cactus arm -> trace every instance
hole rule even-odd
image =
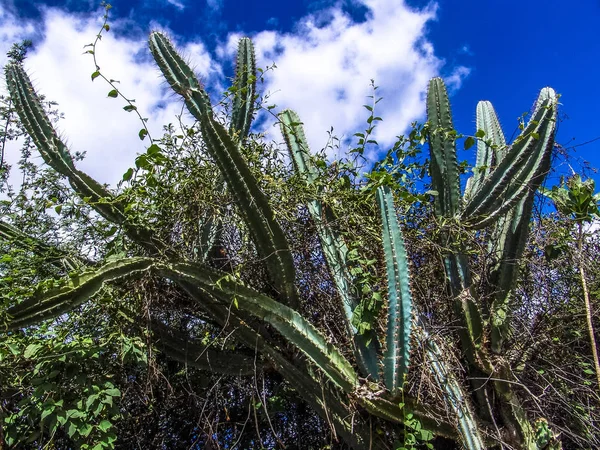
[[[526,246],[535,193],[531,191],[497,224],[494,242],[497,263],[493,269],[491,277],[495,287],[494,299],[492,303],[490,319],[491,331],[491,347],[494,352],[500,352],[504,340],[508,334],[510,322],[508,315],[508,305],[512,291],[519,273],[519,261]]]
[[[231,135],[238,134],[237,139],[242,144],[249,134],[254,112],[254,106],[256,86],[256,68],[254,48],[252,42],[249,38],[243,38],[239,41],[238,48],[235,77],[233,86],[234,92],[232,105],[231,122],[230,131]]]
[[[61,174],[74,169],[72,158],[63,142],[59,139],[52,125],[43,108],[41,100],[37,95],[29,78],[20,64],[16,63],[10,63],[5,66],[5,74],[8,89],[20,119],[38,149],[45,162]]]
[[[128,234],[154,252],[162,245],[154,240],[150,231],[142,227],[130,225],[124,212],[124,207],[106,188],[83,172],[75,168],[66,146],[58,137],[43,109],[39,98],[35,92],[29,78],[20,64],[10,63],[5,68],[7,84],[17,112],[28,133],[32,137],[44,161],[59,173],[67,178],[72,187],[81,198],[85,198],[95,210],[108,221],[123,226]]]
[[[184,97],[186,105],[194,117],[203,116],[212,116],[212,108],[209,96],[199,82],[194,72],[178,53],[168,38],[163,34],[159,32],[151,32],[149,39],[149,47],[155,61],[174,92]]]
[[[427,96],[427,112],[430,129],[429,144],[431,157],[430,168],[433,189],[439,192],[434,201],[437,219],[453,219],[458,215],[461,205],[459,172],[450,104],[446,88],[441,78],[434,78],[430,81]],[[473,299],[469,289],[471,284],[470,273],[466,256],[451,250],[444,257],[445,272],[449,282],[456,312],[461,321],[460,335],[463,348],[470,362],[474,363],[478,359],[476,353],[482,338],[483,326],[479,310]],[[453,248],[456,238],[451,231],[445,231],[442,235],[448,248]]]
[[[236,72],[233,86],[232,109],[230,127],[230,134],[238,144],[243,144],[249,133],[255,109],[256,81],[256,68],[254,48],[252,42],[249,38],[242,38],[238,45]],[[209,216],[201,225],[200,246],[200,260],[206,262],[215,256],[222,239],[223,229],[222,218]],[[225,183],[221,174],[217,182],[219,186],[218,190],[224,191]]]
[[[139,257],[135,258],[128,258],[114,261],[71,278],[65,286],[38,294],[8,309],[7,312],[11,319],[8,324],[8,329],[12,330],[24,327],[45,320],[56,317],[80,305],[99,292],[105,283],[118,280],[126,277],[141,276],[151,267],[152,262],[150,258]]]
[[[444,362],[444,357],[443,353],[435,341],[431,338],[427,338],[425,343],[426,349],[426,356],[430,367],[438,384],[445,392],[447,402],[456,415],[458,422],[458,430],[464,447],[468,450],[483,450],[486,448],[480,434],[478,426],[475,417],[461,386],[457,381],[448,371]]]
[[[388,318],[387,322],[386,351],[384,357],[384,378],[386,386],[395,395],[403,388],[404,378],[408,371],[410,351],[410,337],[412,322],[412,296],[411,298],[408,260],[393,201],[393,196],[389,187],[383,186],[377,189],[377,197],[383,225],[383,245],[386,262],[388,285]]]
[[[482,228],[492,223],[512,207],[530,191],[535,191],[549,170],[551,151],[553,146],[556,127],[557,103],[556,93],[551,88],[544,88],[540,94],[532,118],[527,126],[513,144],[497,167],[474,194],[465,206],[462,217],[472,228]]]
[[[309,405],[323,417],[332,421],[336,431],[354,448],[361,450],[366,450],[370,448],[371,429],[358,417],[354,417],[354,409],[341,398],[337,392],[330,392],[334,385],[328,386],[310,375],[310,367],[307,360],[297,358],[293,364],[286,359],[279,350],[269,345],[258,331],[250,327],[250,322],[247,318],[239,319],[240,310],[232,308],[230,304],[225,306],[198,288],[197,284],[188,282],[179,282],[180,286],[194,299],[222,326],[232,327],[232,336],[248,348],[260,352],[272,362],[273,366]]]
[[[404,404],[399,404],[396,397],[392,396],[388,393],[381,396],[374,396],[369,392],[358,392],[361,394],[357,398],[357,402],[370,413],[391,422],[400,424],[404,423],[405,418],[408,412],[419,420],[424,429],[430,430],[437,436],[441,436],[453,439],[457,438],[456,429],[452,424],[432,415],[427,407],[420,406],[414,398],[407,396],[404,397]]]
[[[240,311],[248,313],[270,324],[289,342],[304,353],[335,383],[347,392],[351,392],[357,383],[358,379],[350,364],[336,348],[327,342],[324,336],[311,324],[294,310],[236,281],[229,275],[199,264],[181,263],[156,263],[157,273],[178,282],[186,282],[196,284],[199,288],[227,305],[237,305]]]
[[[223,230],[222,220],[218,217],[213,217],[209,211],[205,216],[204,220],[200,222],[199,249],[199,260],[203,262],[208,262],[216,247],[220,241]]]
[[[438,192],[435,201],[436,213],[438,217],[452,217],[456,215],[460,206],[460,194],[459,169],[456,156],[455,139],[451,132],[454,132],[449,99],[446,88],[441,78],[434,78],[430,81],[427,96],[427,115],[430,128],[429,143],[431,156],[430,169],[433,189]]]
[[[477,106],[476,111],[476,129],[485,131],[484,139],[477,140],[477,154],[476,163],[473,171],[474,175],[467,181],[467,187],[465,191],[465,198],[469,197],[478,190],[483,180],[489,176],[495,166],[504,156],[506,144],[505,138],[495,111],[492,105],[489,101],[480,101]]]
[[[260,257],[265,260],[270,277],[280,297],[293,307],[297,306],[298,300],[295,284],[295,270],[291,253],[285,236],[277,221],[265,195],[260,189],[257,182],[246,163],[237,145],[224,127],[213,118],[208,96],[189,67],[177,53],[166,37],[160,33],[155,32],[150,35],[150,45],[151,51],[159,67],[174,91],[184,97],[189,112],[199,121],[203,137],[209,152],[214,159],[235,199],[238,207],[241,211],[252,236]]]
[[[295,268],[285,235],[274,217],[274,213],[269,204],[265,195],[260,189],[254,177],[251,173],[236,145],[222,125],[211,118],[202,121],[202,131],[208,148],[211,149],[224,176],[228,186],[235,196],[237,205],[242,212],[257,248],[259,255],[264,258],[272,280],[279,294],[292,307],[298,306],[298,299],[295,284]]]
[[[297,172],[304,176],[309,184],[313,184],[317,179],[317,170],[310,160],[310,148],[308,144],[300,118],[296,112],[288,109],[279,114],[280,124],[280,128],[289,152]]]
[[[357,333],[357,329],[352,324],[353,312],[359,302],[356,291],[351,283],[352,277],[349,272],[347,264],[348,249],[342,237],[323,220],[324,215],[327,218],[334,216],[332,210],[317,199],[312,199],[307,202],[307,207],[316,226],[325,258],[341,299],[341,304],[344,315],[346,329],[354,341],[354,351],[360,371],[366,377],[370,377],[372,381],[379,381],[379,371],[375,341],[373,340],[367,345],[365,337]],[[281,130],[296,171],[305,177],[309,185],[316,181],[317,171],[310,159],[310,151],[300,119],[294,111],[286,110],[279,114]]]
[[[95,262],[79,256],[74,257],[69,253],[51,245],[46,244],[39,239],[30,236],[4,221],[0,220],[0,241],[10,242],[12,246],[17,246],[24,249],[30,250],[39,255],[48,256],[51,258],[50,263],[60,269],[66,269],[69,271],[81,269],[85,266],[91,266]]]
[[[15,104],[15,108],[28,133],[32,138],[45,162],[61,174],[67,177],[75,189],[87,197],[92,197],[92,202],[97,203],[101,198],[112,197],[105,189],[86,175],[76,169],[66,146],[58,137],[43,109],[41,102],[34,90],[29,78],[20,64],[11,63],[6,66],[5,71],[8,89]],[[98,208],[98,212],[108,220],[117,223],[123,223],[125,218],[121,210],[110,203],[102,203]]]
[[[307,362],[292,364],[280,355],[273,355],[271,358],[277,370],[281,373],[292,388],[323,418],[333,425],[335,430],[353,450],[371,450],[374,444],[379,448],[385,448],[379,437],[373,434],[371,424],[357,415],[355,408],[349,401],[339,396],[338,392],[332,390],[333,386],[329,386],[311,375],[311,369]]]

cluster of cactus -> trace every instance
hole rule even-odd
[[[10,94],[20,118],[47,164],[69,180],[71,187],[103,217],[118,226],[150,255],[112,260],[97,266],[80,259],[68,261],[82,273],[58,289],[41,293],[8,309],[12,330],[61,315],[95,295],[108,281],[151,274],[172,280],[190,295],[217,324],[233,326],[233,336],[242,344],[257,350],[294,386],[310,406],[332,422],[338,433],[354,448],[369,448],[369,420],[351,413],[356,406],[385,421],[402,424],[409,413],[435,434],[457,439],[468,449],[483,449],[495,444],[483,431],[486,404],[478,401],[480,395],[469,396],[447,363],[445,343],[427,334],[411,299],[409,262],[390,187],[382,186],[377,189],[387,276],[387,333],[369,343],[352,324],[352,313],[361,300],[348,267],[348,249],[341,234],[330,226],[336,211],[316,198],[306,204],[316,226],[323,253],[339,296],[339,307],[353,347],[354,361],[350,360],[298,311],[302,301],[296,286],[294,261],[287,238],[242,154],[254,114],[256,69],[252,41],[243,38],[239,44],[229,130],[215,119],[209,97],[195,75],[165,36],[157,31],[149,37],[150,51],[173,91],[182,96],[189,112],[196,119],[207,150],[221,172],[221,181],[233,197],[276,294],[271,296],[249,287],[232,275],[213,268],[208,254],[220,239],[221,224],[211,219],[202,224],[202,261],[181,260],[152,235],[150,229],[126,216],[125,206],[106,188],[76,168],[65,145],[57,136],[20,62],[7,64],[5,71]],[[440,221],[453,221],[472,230],[490,226],[494,236],[496,261],[493,272],[496,282],[491,306],[482,312],[471,285],[467,256],[461,253],[455,230],[443,230],[446,276],[461,324],[461,343],[470,374],[500,380],[483,387],[482,396],[492,389],[502,403],[502,423],[519,438],[519,448],[537,449],[532,428],[505,373],[492,366],[486,333],[490,332],[491,350],[500,353],[510,326],[507,313],[508,300],[517,275],[516,264],[525,244],[534,193],[548,170],[556,119],[556,93],[547,87],[541,92],[530,123],[511,146],[507,146],[490,102],[481,102],[477,108],[478,147],[477,166],[463,198],[460,194],[460,174],[448,95],[441,78],[431,80],[427,100],[431,158],[430,171],[435,197],[435,212]],[[423,344],[431,373],[446,395],[447,406],[455,413],[455,421],[441,422],[402,390],[409,367],[410,343],[417,339]],[[299,116],[288,109],[279,115],[281,130],[296,171],[309,183],[314,183],[317,175]],[[204,354],[197,342],[189,341],[158,322],[153,327],[161,347],[171,358],[190,361],[190,355]],[[223,360],[214,350],[204,368],[238,374],[248,373],[249,361],[230,353]],[[290,360],[288,354],[270,340],[263,323],[278,331],[290,346],[302,352],[308,359]],[[18,230],[3,222],[0,227],[0,240],[21,240]],[[333,383],[323,388],[312,367],[313,364]]]

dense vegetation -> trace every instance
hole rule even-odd
[[[53,130],[57,106],[35,93],[22,66],[26,48],[15,45],[5,71],[10,97],[2,98],[2,145],[20,139],[23,155],[17,166],[23,181],[14,191],[8,184],[8,168],[3,162],[0,243],[0,443],[23,448],[459,448],[573,449],[598,447],[600,372],[595,347],[593,310],[600,291],[599,238],[587,225],[599,212],[593,183],[575,175],[552,189],[541,187],[560,148],[554,144],[558,96],[544,87],[520,136],[507,146],[491,104],[480,101],[475,135],[462,136],[453,129],[447,92],[441,79],[431,80],[428,95],[428,121],[403,137],[373,165],[363,157],[378,121],[376,88],[368,111],[367,126],[343,160],[328,164],[324,151],[310,153],[297,114],[284,110],[278,117],[286,144],[283,148],[250,131],[256,111],[271,111],[256,94],[257,77],[251,40],[241,40],[234,83],[215,109],[191,70],[161,33],[150,35],[150,51],[174,91],[182,96],[196,123],[165,126],[162,138],[152,140],[143,120],[139,138],[151,140],[146,152],[138,156],[116,191],[108,190],[75,167],[83,155],[71,154]],[[478,147],[475,168],[457,161],[456,146]],[[108,96],[118,98],[122,93],[113,85]],[[98,68],[91,79],[105,78]],[[130,101],[123,109],[136,113]],[[462,196],[460,185],[470,175]],[[558,210],[550,214],[550,198]]]

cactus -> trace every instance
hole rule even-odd
[[[150,49],[159,67],[175,92],[183,97],[190,113],[198,120],[208,151],[215,160],[244,217],[256,244],[256,248],[261,258],[265,260],[271,278],[282,299],[293,307],[298,305],[297,293],[294,285],[295,271],[288,244],[280,225],[274,219],[274,214],[265,195],[259,188],[233,138],[221,124],[214,119],[208,95],[201,86],[193,72],[176,52],[168,39],[161,33],[155,32],[150,35]]]
[[[56,290],[44,291],[8,309],[11,331],[61,315],[97,294],[105,283],[149,274],[171,280],[188,293],[218,325],[233,327],[232,334],[241,344],[260,352],[301,394],[355,448],[370,448],[370,417],[396,424],[405,422],[408,413],[439,435],[459,439],[468,450],[480,450],[491,444],[483,439],[482,397],[468,398],[444,356],[449,350],[426,332],[417,311],[413,311],[409,263],[390,187],[380,186],[376,193],[382,225],[382,243],[387,272],[387,333],[368,344],[352,324],[352,314],[360,300],[347,264],[348,249],[341,235],[330,224],[336,212],[316,197],[306,204],[318,231],[324,256],[338,292],[345,330],[354,347],[354,362],[332,343],[301,313],[301,299],[295,285],[295,266],[287,239],[265,194],[243,156],[254,113],[256,68],[251,40],[243,39],[239,44],[229,129],[215,119],[209,97],[195,75],[165,36],[156,32],[149,37],[150,52],[172,89],[183,97],[188,110],[198,122],[204,142],[240,212],[260,258],[264,261],[274,292],[258,292],[234,276],[212,267],[208,253],[219,239],[220,221],[209,211],[200,236],[200,261],[182,261],[145,227],[125,214],[125,208],[110,191],[76,168],[67,148],[53,129],[20,63],[6,65],[6,80],[18,114],[46,163],[67,178],[79,196],[89,198],[91,207],[109,221],[122,226],[131,240],[143,246],[150,256],[115,259],[81,273]],[[431,182],[436,194],[434,205],[437,218],[445,224],[457,224],[475,231],[492,224],[499,243],[494,272],[499,290],[489,311],[492,349],[499,349],[510,324],[506,319],[507,299],[516,279],[515,261],[520,257],[527,234],[533,195],[548,169],[555,128],[556,94],[548,87],[541,92],[529,124],[513,144],[507,148],[492,106],[486,101],[478,106],[478,124],[487,139],[478,142],[477,169],[462,198],[450,103],[443,81],[437,77],[430,82],[427,101]],[[468,361],[468,375],[485,376],[496,380],[480,392],[496,394],[505,425],[523,439],[523,448],[533,450],[533,431],[510,384],[508,371],[495,372],[486,347],[488,334],[472,284],[468,259],[454,229],[451,225],[442,229],[446,276],[461,324],[461,347]],[[454,412],[456,425],[439,420],[402,390],[409,369],[410,343],[415,339],[423,344],[431,372],[444,393],[447,406]],[[280,114],[282,132],[296,170],[310,185],[317,177],[299,117],[291,110]],[[155,322],[154,327],[160,346],[169,357],[188,363],[205,349]],[[240,354],[215,354],[194,364],[222,373],[250,373],[249,360]],[[0,222],[0,239],[7,240],[23,237],[12,226]],[[372,416],[354,418],[354,404]],[[324,388],[315,368],[331,382]],[[46,247],[34,242],[33,251],[46,251]],[[269,330],[275,330],[281,339],[273,342]],[[386,343],[381,353],[375,341]],[[228,367],[223,357],[232,359]]]
[[[232,87],[234,91],[232,106],[230,133],[237,136],[239,142],[243,143],[249,134],[254,112],[256,81],[256,67],[254,50],[252,42],[249,38],[243,38],[239,41],[236,65],[235,81]]]
[[[412,299],[410,288],[408,260],[403,239],[397,219],[391,190],[384,186],[377,189],[377,196],[383,224],[383,244],[386,260],[388,284],[388,313],[386,343],[386,352],[384,360],[385,384],[394,395],[402,389],[404,378],[408,371],[408,364],[410,353],[410,343],[412,320]]]
[[[499,351],[509,327],[507,312],[508,299],[516,278],[516,266],[526,241],[534,194],[549,170],[551,152],[556,128],[557,96],[551,88],[543,88],[535,104],[531,120],[511,146],[507,147],[495,113],[489,101],[480,103],[477,109],[477,123],[489,140],[478,144],[477,162],[485,166],[475,168],[475,174],[467,184],[465,199],[461,202],[454,141],[456,134],[453,130],[448,96],[441,79],[434,79],[430,82],[427,103],[431,133],[430,140],[432,187],[439,192],[436,198],[436,214],[440,220],[459,220],[466,228],[477,229],[496,224],[493,232],[498,242],[497,252],[498,258],[492,276],[496,282],[492,287],[495,291],[490,316],[492,350]],[[445,256],[446,275],[455,304],[455,310],[461,322],[461,343],[474,378],[473,385],[477,393],[479,405],[484,411],[488,408],[485,391],[490,390],[476,380],[494,376],[494,369],[482,344],[484,330],[482,314],[473,290],[467,258],[460,250],[460,237],[450,231],[443,234],[444,244],[449,250]],[[533,448],[531,424],[527,420],[509,382],[505,382],[506,372],[494,382],[495,392],[511,405],[500,412],[507,427],[520,436],[527,448]]]
[[[361,335],[352,323],[353,312],[360,302],[356,290],[352,284],[352,280],[347,263],[348,248],[339,233],[330,227],[327,222],[333,222],[334,216],[330,208],[319,200],[313,199],[306,205],[317,227],[323,251],[341,299],[341,308],[344,314],[346,329],[353,338],[355,355],[361,372],[365,377],[369,377],[374,381],[379,381],[379,371],[374,339],[368,345],[365,337]],[[310,152],[300,119],[294,111],[286,110],[279,115],[280,121],[280,127],[293,163],[297,172],[305,177],[307,182],[311,184],[315,182],[317,171],[310,159]]]

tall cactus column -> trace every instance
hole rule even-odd
[[[465,198],[461,198],[455,143],[456,134],[453,128],[448,95],[442,80],[438,78],[431,80],[428,93],[427,110],[430,127],[430,141],[432,186],[438,193],[435,202],[435,214],[442,223],[457,223],[468,229],[481,229],[491,225],[495,243],[496,262],[490,275],[494,292],[487,295],[493,299],[491,308],[486,307],[489,317],[492,350],[501,355],[503,342],[510,328],[508,302],[517,277],[518,260],[522,254],[527,237],[534,193],[548,173],[556,125],[556,112],[557,96],[551,88],[543,88],[535,104],[531,120],[511,146],[507,147],[494,110],[489,102],[480,102],[477,109],[477,124],[484,137],[478,144],[477,165],[473,178],[468,181]],[[506,362],[493,366],[484,343],[484,329],[480,305],[472,291],[468,260],[462,252],[459,238],[450,231],[442,234],[447,254],[444,259],[446,275],[462,327],[460,333],[462,349],[467,359],[480,410],[486,416],[492,416],[490,389],[477,380],[493,379],[494,392],[501,401],[500,413],[508,433],[521,449],[537,450],[532,428],[511,383],[510,368]]]

